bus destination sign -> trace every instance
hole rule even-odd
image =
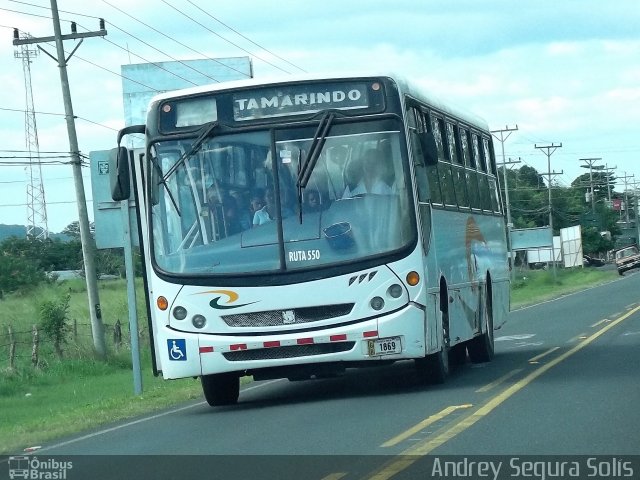
[[[233,94],[234,120],[239,121],[293,115],[309,114],[327,109],[339,109],[343,110],[365,108],[369,106],[367,87],[365,83],[348,83],[320,84],[308,84],[288,85],[275,88],[243,91]]]

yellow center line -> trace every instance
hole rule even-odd
[[[333,473],[326,476],[321,479],[322,480],[339,480],[347,475],[347,473],[345,472],[336,472],[338,473]]]
[[[567,343],[571,343],[586,339],[588,338],[588,335],[586,333],[582,333],[570,339]]]
[[[593,334],[572,348],[548,363],[538,368],[491,399],[476,411],[433,438],[419,443],[405,450],[392,460],[375,472],[368,478],[372,480],[387,480],[415,463],[420,457],[428,454],[476,423],[490,413],[508,399],[555,366],[567,359],[640,310],[640,305]]]
[[[527,361],[530,363],[535,363],[541,359],[559,349],[561,347],[553,347],[547,351],[532,358]]]
[[[478,393],[484,393],[499,385],[503,383],[507,380],[523,370],[524,369],[515,369],[509,372],[503,376],[479,389],[474,392]]]
[[[400,434],[381,445],[381,447],[390,447],[396,445],[432,424],[440,420],[458,409],[463,409],[472,407],[472,404],[463,404],[465,405],[451,406],[447,407],[438,413],[430,416],[413,427]]]

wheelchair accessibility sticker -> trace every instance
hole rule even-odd
[[[186,343],[185,339],[168,339],[167,342],[169,356],[171,361],[187,361]]]

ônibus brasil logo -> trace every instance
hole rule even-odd
[[[8,460],[9,474],[10,479],[20,478],[27,479],[32,479],[67,480],[67,471],[73,468],[72,461],[62,461],[50,458],[45,460],[41,460],[37,457],[19,456],[10,456]]]

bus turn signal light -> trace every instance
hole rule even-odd
[[[420,277],[418,273],[414,271],[412,271],[407,274],[406,279],[407,283],[411,286],[415,286],[419,283],[420,279]]]
[[[167,310],[168,306],[168,300],[163,296],[159,296],[157,299],[157,307],[161,310],[163,311]]]

